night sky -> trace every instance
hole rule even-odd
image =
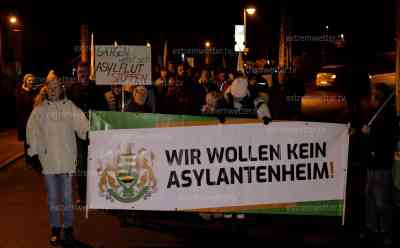
[[[116,0],[105,3],[98,1],[55,1],[50,4],[32,0],[20,1],[0,0],[3,10],[8,8],[16,10],[24,26],[24,69],[39,72],[45,71],[52,67],[64,71],[68,70],[70,61],[78,55],[74,50],[74,46],[79,45],[79,24],[87,23],[91,32],[95,33],[96,44],[112,44],[115,39],[120,44],[145,45],[146,40],[150,40],[154,49],[159,50],[163,39],[169,39],[169,48],[193,48],[202,47],[205,40],[210,40],[217,48],[233,48],[234,24],[242,24],[242,11],[245,6],[254,6],[257,10],[256,15],[248,18],[248,28],[247,33],[249,46],[261,52],[276,55],[276,51],[272,49],[278,45],[280,13],[280,2],[275,0],[249,1],[208,1],[122,1]],[[335,0],[320,1],[294,0],[288,3],[288,14],[292,20],[293,34],[320,34],[322,27],[329,25],[331,32],[335,34],[345,33],[349,40],[349,49],[356,57],[359,53],[365,56],[378,52],[394,50],[395,15],[394,0],[377,1]],[[266,52],[260,48],[267,48]]]

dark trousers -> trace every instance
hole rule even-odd
[[[86,179],[87,174],[87,170],[88,148],[88,142],[79,138],[77,138],[77,162],[76,179],[78,186],[78,191],[79,197],[82,203],[86,203],[86,189],[87,177]]]
[[[393,186],[392,179],[392,170],[384,170],[380,171],[368,170],[367,179],[365,205],[366,203],[366,227],[373,231],[378,231],[390,233],[392,230],[393,210],[392,199]]]
[[[22,140],[24,141],[24,156],[26,163],[28,159],[28,152],[27,154],[28,145],[26,140]]]

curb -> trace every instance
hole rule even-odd
[[[16,160],[22,157],[23,157],[24,153],[25,152],[19,152],[21,153],[17,153],[13,156],[12,156],[9,158],[3,161],[1,161],[0,165],[0,169],[2,169],[6,167]]]

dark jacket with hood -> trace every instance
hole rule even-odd
[[[392,167],[393,158],[395,149],[397,142],[398,133],[397,122],[396,114],[393,106],[387,106],[382,112],[375,120],[370,127],[370,131],[369,135],[365,136],[364,147],[363,151],[367,151],[364,155],[367,160],[367,168],[374,170],[390,170]]]
[[[28,91],[23,89],[24,88],[21,88],[17,90],[16,101],[17,123],[18,139],[19,141],[23,141],[26,140],[26,126],[30,115],[33,109],[34,101],[36,95],[37,95],[38,91],[36,90],[32,90]]]

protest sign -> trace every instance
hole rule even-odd
[[[95,72],[96,84],[101,85],[118,85],[122,84],[143,85],[152,85],[151,74],[151,48],[144,46],[95,46]]]
[[[301,214],[340,215],[345,193],[348,144],[347,126],[340,124],[293,122],[274,122],[266,126],[262,123],[234,124],[216,125],[213,117],[197,117],[154,114],[93,112],[91,116],[89,175],[88,180],[88,208],[103,209],[173,210],[194,211],[227,211],[285,213]],[[271,207],[275,206],[274,211],[269,211]]]

